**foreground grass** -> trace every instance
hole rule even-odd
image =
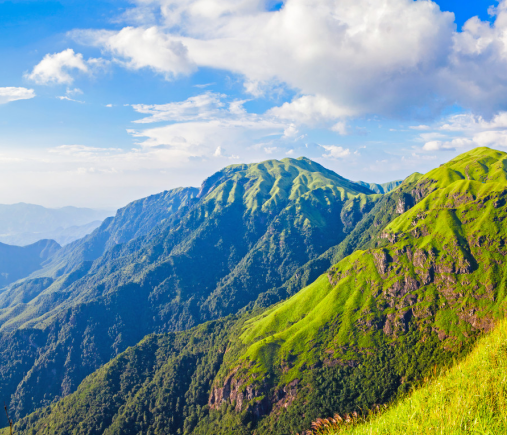
[[[482,338],[472,353],[460,363],[422,387],[381,414],[372,416],[368,421],[355,425],[340,424],[332,429],[325,430],[320,433],[361,435],[394,434],[502,434],[507,433],[507,321],[500,322],[491,334]]]

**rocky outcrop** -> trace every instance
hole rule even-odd
[[[240,367],[236,367],[226,378],[222,386],[213,386],[208,402],[211,409],[219,409],[223,403],[229,403],[235,404],[235,411],[240,412],[247,409],[255,415],[259,416],[264,415],[270,411],[267,400],[267,395],[269,390],[265,382],[259,386],[251,379],[246,379],[236,375]]]
[[[373,253],[374,261],[378,272],[381,276],[384,275],[388,272],[389,264],[391,262],[391,258],[389,255],[388,251],[384,249],[381,249],[374,252]]]
[[[383,331],[386,335],[391,336],[396,336],[400,334],[408,332],[410,320],[412,319],[413,315],[412,309],[405,310],[407,311],[396,313],[392,313],[387,315]]]

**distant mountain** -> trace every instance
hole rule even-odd
[[[404,180],[396,180],[394,181],[380,184],[374,183],[369,183],[361,181],[354,182],[362,186],[366,187],[376,193],[381,194],[385,194],[395,189],[404,182],[402,181]]]
[[[0,288],[4,287],[9,284],[26,277],[35,271],[41,268],[43,263],[61,248],[59,244],[52,240],[42,240],[30,245],[22,247],[9,245],[0,243]]]
[[[407,395],[424,378],[453,363],[472,350],[476,339],[493,329],[505,315],[507,300],[505,261],[507,241],[507,153],[478,147],[425,174],[410,177],[397,189],[385,195],[357,195],[358,200],[376,199],[358,224],[332,248],[338,263],[296,294],[265,309],[257,309],[203,324],[186,331],[147,336],[85,379],[75,393],[22,419],[15,427],[16,434],[34,433],[100,435],[152,433],[214,435],[291,434],[310,427],[311,421],[337,413],[360,412]],[[126,316],[99,335],[97,321],[104,323],[113,315],[112,304],[97,317],[98,304],[88,304],[68,312],[55,323],[47,322],[44,329],[21,329],[3,339],[1,367],[3,386],[14,382],[20,367],[31,368],[13,398],[13,411],[22,414],[44,384],[42,400],[51,401],[50,391],[55,383],[64,396],[70,389],[71,377],[101,350],[107,340],[125,330]],[[379,432],[389,434],[392,420],[397,433],[407,429],[407,419],[415,416],[419,422],[433,416],[441,421],[443,404],[456,399],[449,407],[458,428],[464,423],[460,396],[482,413],[487,430],[502,404],[502,363],[505,352],[504,325],[492,343],[485,342],[478,348],[487,354],[466,369],[469,377],[476,373],[486,382],[447,377],[429,387],[443,398],[433,400],[431,409],[406,408],[412,401],[400,401]],[[130,281],[128,295],[136,297],[136,328],[152,320],[141,314],[142,291],[137,292]],[[208,277],[208,261],[217,262],[205,254],[199,259]],[[117,301],[119,296],[103,281],[105,294]],[[417,434],[436,429],[427,420]],[[84,332],[82,340],[72,333],[75,324]],[[61,352],[48,352],[45,347],[53,334],[52,346]],[[466,414],[467,425],[478,421],[475,414]],[[470,385],[475,389],[460,395],[454,393]],[[217,189],[218,198],[231,198],[232,188],[227,195]],[[319,222],[318,213],[305,212],[315,222]],[[30,359],[31,351],[40,359],[36,365]],[[182,303],[183,290],[172,297]],[[495,373],[478,373],[484,365]],[[152,283],[154,276],[147,272],[144,281]],[[280,246],[281,231],[272,248]],[[143,253],[156,255],[157,247]],[[90,323],[83,321],[90,315],[95,316]],[[130,263],[132,273],[140,271]],[[172,264],[185,261],[174,258]],[[274,192],[272,183],[266,191]],[[237,297],[228,287],[228,294]]]
[[[91,232],[100,225],[103,220],[113,214],[111,211],[89,209],[85,208],[67,207],[53,209],[31,204],[20,203],[11,205],[0,205],[0,242],[13,245],[24,246],[34,243],[39,240],[52,239],[63,245],[80,238]]]
[[[10,401],[14,416],[18,418],[75,390],[84,377],[148,334],[187,329],[206,321],[228,315],[253,305],[262,293],[280,286],[302,266],[343,240],[382,197],[305,158],[266,161],[258,164],[229,166],[205,180],[200,189],[186,188],[176,189],[129,204],[88,236],[65,247],[48,261],[43,272],[32,279],[12,286],[0,296],[0,373],[8,373],[8,377],[0,378],[0,397]]]

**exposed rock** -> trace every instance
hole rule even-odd
[[[288,408],[294,401],[297,397],[298,390],[298,386],[300,382],[299,379],[295,379],[282,388],[275,391],[274,395],[273,404],[273,408],[276,409],[283,407],[284,408]]]
[[[383,249],[373,253],[374,261],[377,269],[380,275],[385,275],[388,269],[388,266],[390,261],[390,257],[387,252],[387,251]]]
[[[409,327],[409,323],[413,316],[412,309],[410,309],[404,312],[391,313],[386,316],[386,321],[384,326],[383,331],[386,335],[392,336],[396,336],[400,334],[408,331]]]
[[[400,214],[404,213],[415,205],[414,199],[411,195],[404,193],[403,193],[398,200],[396,206],[396,213]]]

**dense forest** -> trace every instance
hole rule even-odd
[[[88,236],[56,252],[32,275],[0,292],[0,393],[8,399],[17,434],[289,434],[308,430],[316,419],[355,412],[364,415],[382,405],[402,400],[427,377],[467,357],[481,335],[489,333],[504,316],[506,300],[504,261],[507,233],[503,223],[507,216],[507,153],[478,147],[423,175],[415,174],[386,192],[349,181],[307,159],[288,159],[228,167],[206,180],[200,189],[179,189],[130,204]]]

